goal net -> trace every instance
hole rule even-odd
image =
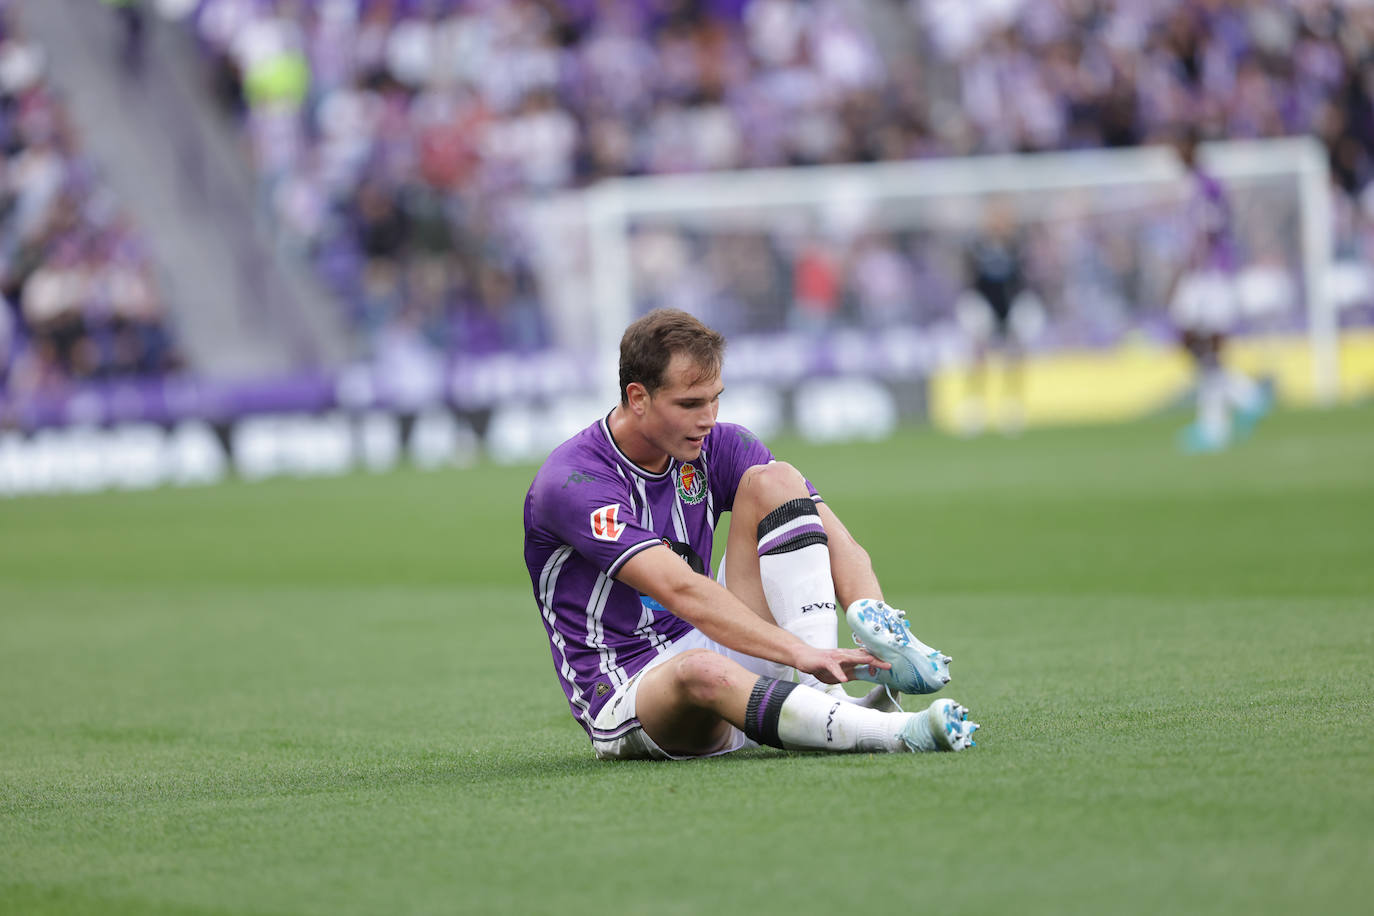
[[[969,364],[976,349],[961,311],[971,283],[969,249],[996,219],[1013,224],[1021,246],[1023,275],[1036,300],[1019,327],[1032,361],[1072,357],[1100,367],[1128,352],[1173,353],[1168,301],[1184,259],[1187,182],[1173,152],[1162,147],[622,179],[532,205],[527,214],[555,338],[599,367],[604,395],[613,396],[619,334],[630,320],[657,306],[683,307],[728,335],[732,343],[725,376],[730,390],[752,393],[734,404],[759,423],[800,420],[804,413],[868,413],[848,421],[854,432],[925,410],[930,381]],[[1270,349],[1273,369],[1289,397],[1330,401],[1337,391],[1337,330],[1326,288],[1331,249],[1327,164],[1321,145],[1309,138],[1213,143],[1201,148],[1201,163],[1224,183],[1233,212],[1241,336],[1290,342],[1288,351]],[[1146,406],[1178,381],[1177,372],[1147,391],[1113,401],[1117,411]],[[862,393],[880,391],[878,407]],[[1060,386],[1076,389],[1071,373]]]

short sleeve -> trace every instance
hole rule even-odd
[[[550,468],[546,465],[532,489],[531,515],[535,526],[557,543],[566,544],[607,575],[614,576],[633,555],[662,542],[658,534],[642,526],[636,517],[629,484],[612,469],[600,468],[594,470]]]
[[[770,449],[746,427],[736,424],[721,422],[713,429],[710,442],[710,480],[717,514],[731,510],[740,479],[751,466],[767,464],[776,460]],[[818,499],[818,493],[808,480],[806,485],[813,499]]]

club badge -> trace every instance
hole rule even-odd
[[[679,496],[685,503],[694,505],[700,503],[705,498],[707,491],[707,483],[704,471],[691,464],[687,463],[679,466],[677,481],[677,491]]]

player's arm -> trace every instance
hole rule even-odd
[[[781,628],[765,622],[730,592],[712,579],[695,572],[667,546],[657,546],[639,552],[625,562],[615,577],[638,591],[655,599],[675,615],[691,624],[716,642],[751,656],[762,658],[805,671],[828,683],[839,683],[849,679],[855,666],[865,664],[889,667],[863,651],[843,649],[827,650],[813,648]]]
[[[845,608],[855,601],[864,598],[883,600],[883,594],[868,553],[850,533],[837,516],[824,502],[818,502],[817,506],[828,541],[832,577],[841,614]]]

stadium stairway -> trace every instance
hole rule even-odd
[[[121,27],[108,7],[86,0],[27,0],[19,9],[22,25],[48,51],[48,79],[60,91],[78,129],[84,154],[91,158],[148,241],[159,269],[166,306],[194,372],[220,378],[258,377],[336,366],[347,360],[349,343],[340,310],[310,273],[308,265],[278,249],[258,207],[256,183],[236,126],[216,110],[206,92],[193,38],[180,26],[163,22],[149,11],[142,71],[134,75],[120,65]]]

